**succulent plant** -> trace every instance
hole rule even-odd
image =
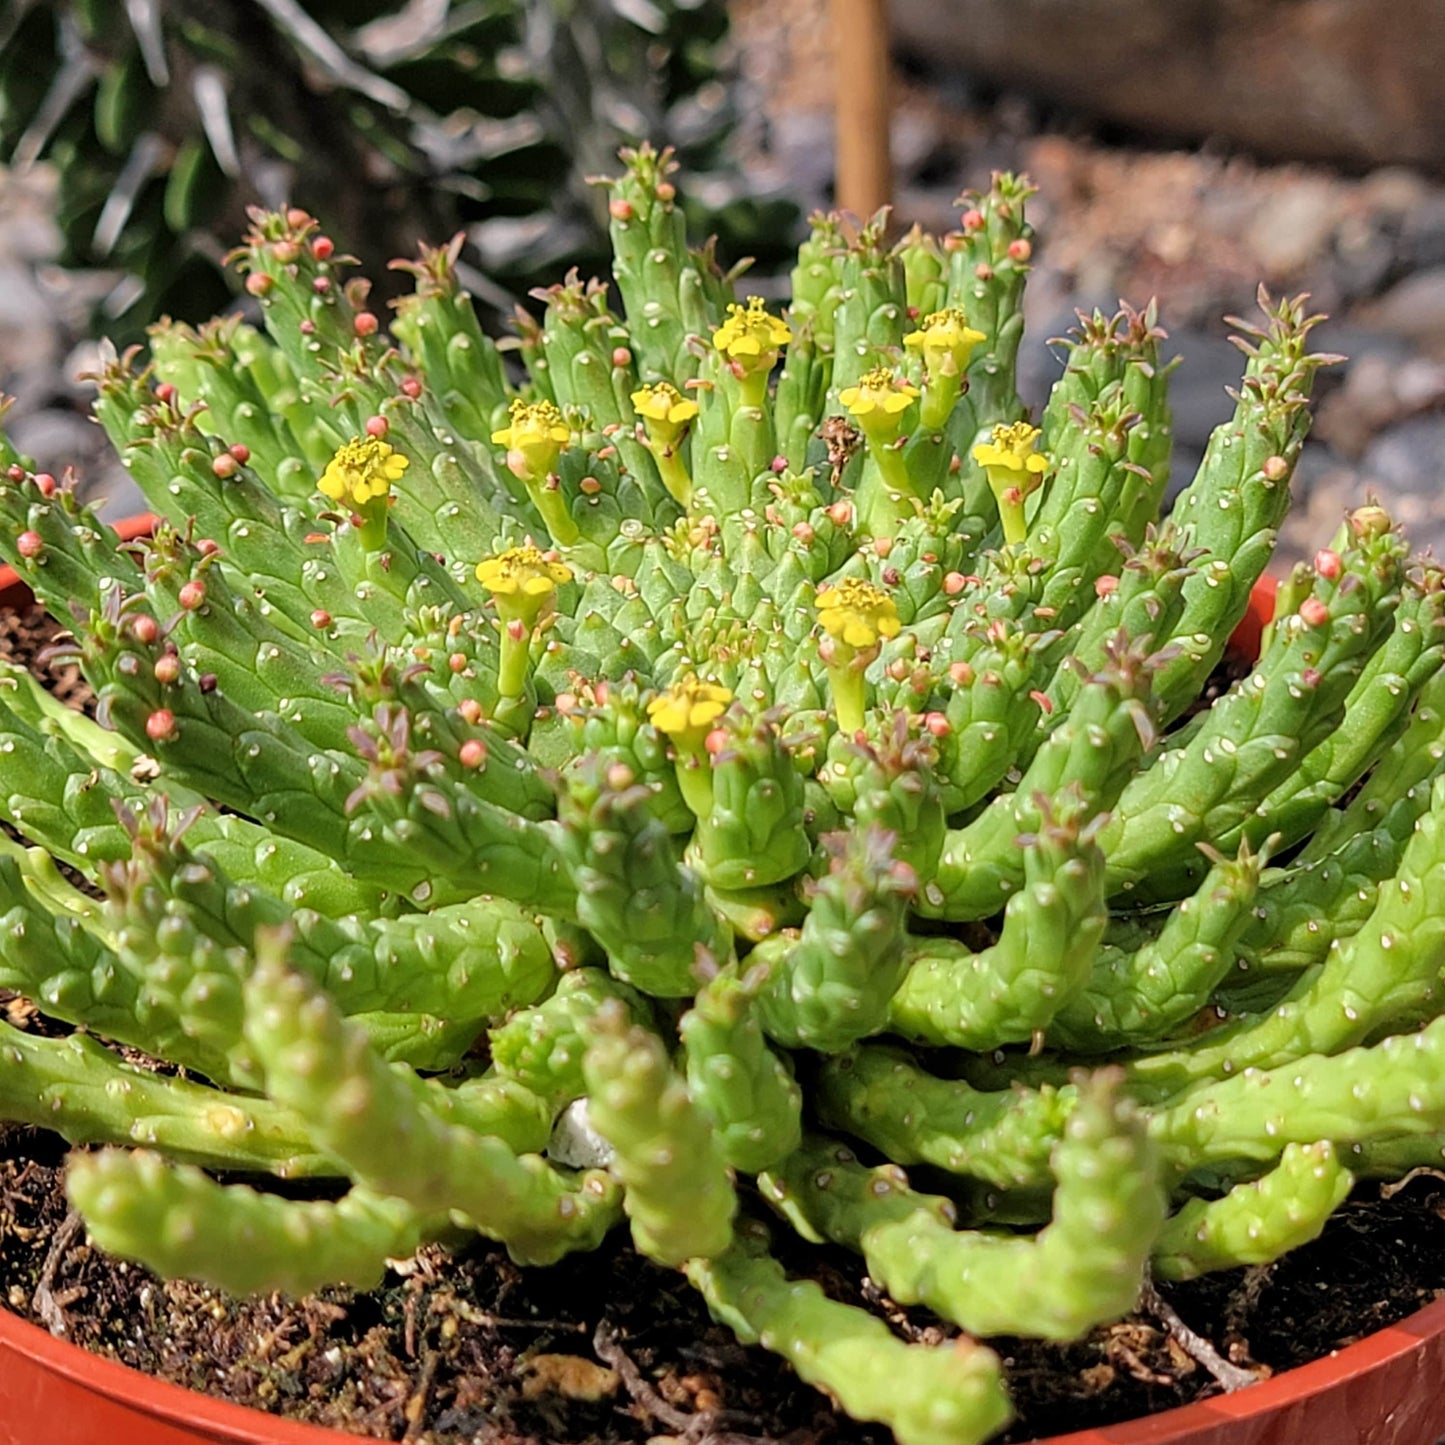
[[[754,196],[726,151],[738,105],[721,60],[728,19],[722,0],[449,0],[423,5],[374,0],[18,0],[0,20],[0,157],[17,166],[47,158],[57,169],[65,264],[118,268],[128,273],[106,302],[108,329],[137,337],[162,313],[198,322],[222,307],[231,294],[222,260],[253,202],[283,207],[300,194],[327,217],[337,239],[391,289],[383,262],[424,240],[466,231],[469,262],[497,282],[485,299],[504,314],[510,299],[575,264],[594,269],[606,263],[605,205],[587,178],[607,169],[619,145],[647,136],[674,141],[692,167],[713,172],[696,212],[735,255],[789,229],[798,216],[785,202]]]
[[[942,241],[819,217],[800,257],[790,310],[736,297],[707,254],[688,250],[666,156],[640,149],[609,195],[620,312],[602,286],[568,278],[518,340],[525,381],[480,331],[448,249],[423,250],[388,331],[308,213],[258,213],[237,258],[269,334],[234,320],[156,328],[149,352],[107,358],[96,412],[160,519],[150,542],[126,548],[65,489],[6,454],[0,545],[59,618],[99,700],[95,721],[62,707],[24,672],[0,683],[0,813],[25,841],[0,844],[0,982],[82,1031],[51,1039],[0,1026],[0,1112],[76,1142],[69,1193],[103,1248],[235,1291],[371,1283],[422,1240],[478,1231],[529,1264],[549,1264],[627,1224],[641,1252],[686,1274],[717,1317],[907,1445],[984,1440],[1011,1414],[999,1358],[974,1336],[1072,1337],[1131,1310],[1144,1282],[1270,1259],[1315,1235],[1357,1178],[1439,1160],[1445,1124],[1445,585],[1433,564],[1413,564],[1383,509],[1364,505],[1283,585],[1256,662],[1232,683],[1217,670],[1284,516],[1317,369],[1302,301],[1262,299],[1233,413],[1162,520],[1170,445],[1168,377],[1153,309],[1083,317],[1037,427],[1012,380],[1031,239],[1023,180],[1000,174]],[[881,1289],[964,1332],[941,1347],[902,1342],[876,1317],[784,1272],[769,1232],[856,1249]],[[298,1201],[206,1171],[337,1180],[333,1198]],[[101,1041],[133,1046],[183,1069],[175,1078],[134,1067]]]

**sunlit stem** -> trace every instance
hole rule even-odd
[[[675,736],[674,745],[676,775],[683,800],[695,817],[701,819],[710,815],[713,807],[713,789],[711,760],[703,741]]]
[[[530,676],[531,667],[530,648],[532,629],[521,618],[503,619],[498,680],[498,691],[500,696],[507,699],[518,699],[524,695]]]
[[[557,545],[568,547],[575,545],[580,540],[580,532],[567,506],[557,478],[549,476],[545,481],[529,486],[530,494],[539,511],[552,539]]]

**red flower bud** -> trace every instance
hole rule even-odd
[[[334,242],[328,237],[324,235],[317,235],[311,242],[312,253],[317,260],[325,261],[331,258],[335,249]]]

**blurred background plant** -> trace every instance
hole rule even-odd
[[[61,265],[115,269],[125,276],[103,299],[96,325],[118,340],[134,339],[160,314],[198,320],[225,306],[238,280],[221,265],[251,203],[275,207],[303,201],[382,286],[388,260],[464,230],[468,282],[481,302],[498,310],[572,264],[589,274],[605,263],[605,199],[587,178],[615,170],[618,147],[643,138],[676,146],[689,175],[693,234],[717,233],[723,256],[781,257],[796,239],[797,207],[755,194],[726,153],[737,110],[720,49],[728,24],[725,0],[12,0],[0,14],[0,158],[19,170],[47,160],[58,174],[56,217],[64,242]]]

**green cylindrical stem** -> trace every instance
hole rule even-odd
[[[1269,1263],[1317,1237],[1329,1217],[1346,1199],[1355,1179],[1332,1142],[1287,1144],[1276,1166],[1256,1180],[1237,1185],[1218,1200],[1190,1200],[1166,1222],[1154,1245],[1153,1270],[1162,1279],[1189,1279],[1214,1270]]]
[[[643,1253],[665,1265],[681,1265],[687,1260],[718,1255],[729,1245],[737,1201],[714,1128],[670,1064],[660,1038],[649,1030],[628,1023],[620,1006],[613,1004],[600,1009],[590,1022],[591,1042],[584,1059],[589,1122],[616,1150],[610,1168],[625,1188],[623,1206],[631,1222],[634,1241]]]
[[[718,1259],[689,1261],[685,1273],[706,1299],[710,1312],[746,1343],[759,1343],[783,1355],[803,1379],[830,1394],[853,1418],[877,1420],[889,1426],[900,1445],[979,1445],[1007,1423],[1013,1413],[1003,1386],[998,1357],[972,1340],[960,1339],[938,1347],[906,1346],[874,1314],[830,1300],[813,1281],[792,1281],[766,1252],[765,1239],[751,1233]]]
[[[85,1220],[90,1237],[108,1253],[141,1262],[164,1277],[199,1280],[238,1296],[279,1290],[298,1297],[332,1284],[366,1291],[380,1284],[390,1259],[412,1255],[426,1232],[425,1221],[405,1202],[355,1189],[336,1202],[288,1200],[240,1185],[220,1186],[197,1168],[168,1164],[154,1152],[110,1150],[72,1156],[65,1176],[68,1196]],[[444,1217],[433,1222],[433,1229],[446,1226]]]
[[[1034,1237],[954,1230],[950,1201],[912,1191],[896,1165],[866,1170],[845,1150],[815,1140],[762,1181],[766,1198],[789,1214],[793,1208],[828,1238],[862,1251],[871,1277],[901,1304],[923,1304],[975,1335],[1005,1334],[1069,1340],[1133,1310],[1166,1203],[1153,1150],[1129,1101],[1120,1097],[1116,1079],[1100,1074],[1083,1087],[1052,1158],[1056,1178],[1052,1222]]]

